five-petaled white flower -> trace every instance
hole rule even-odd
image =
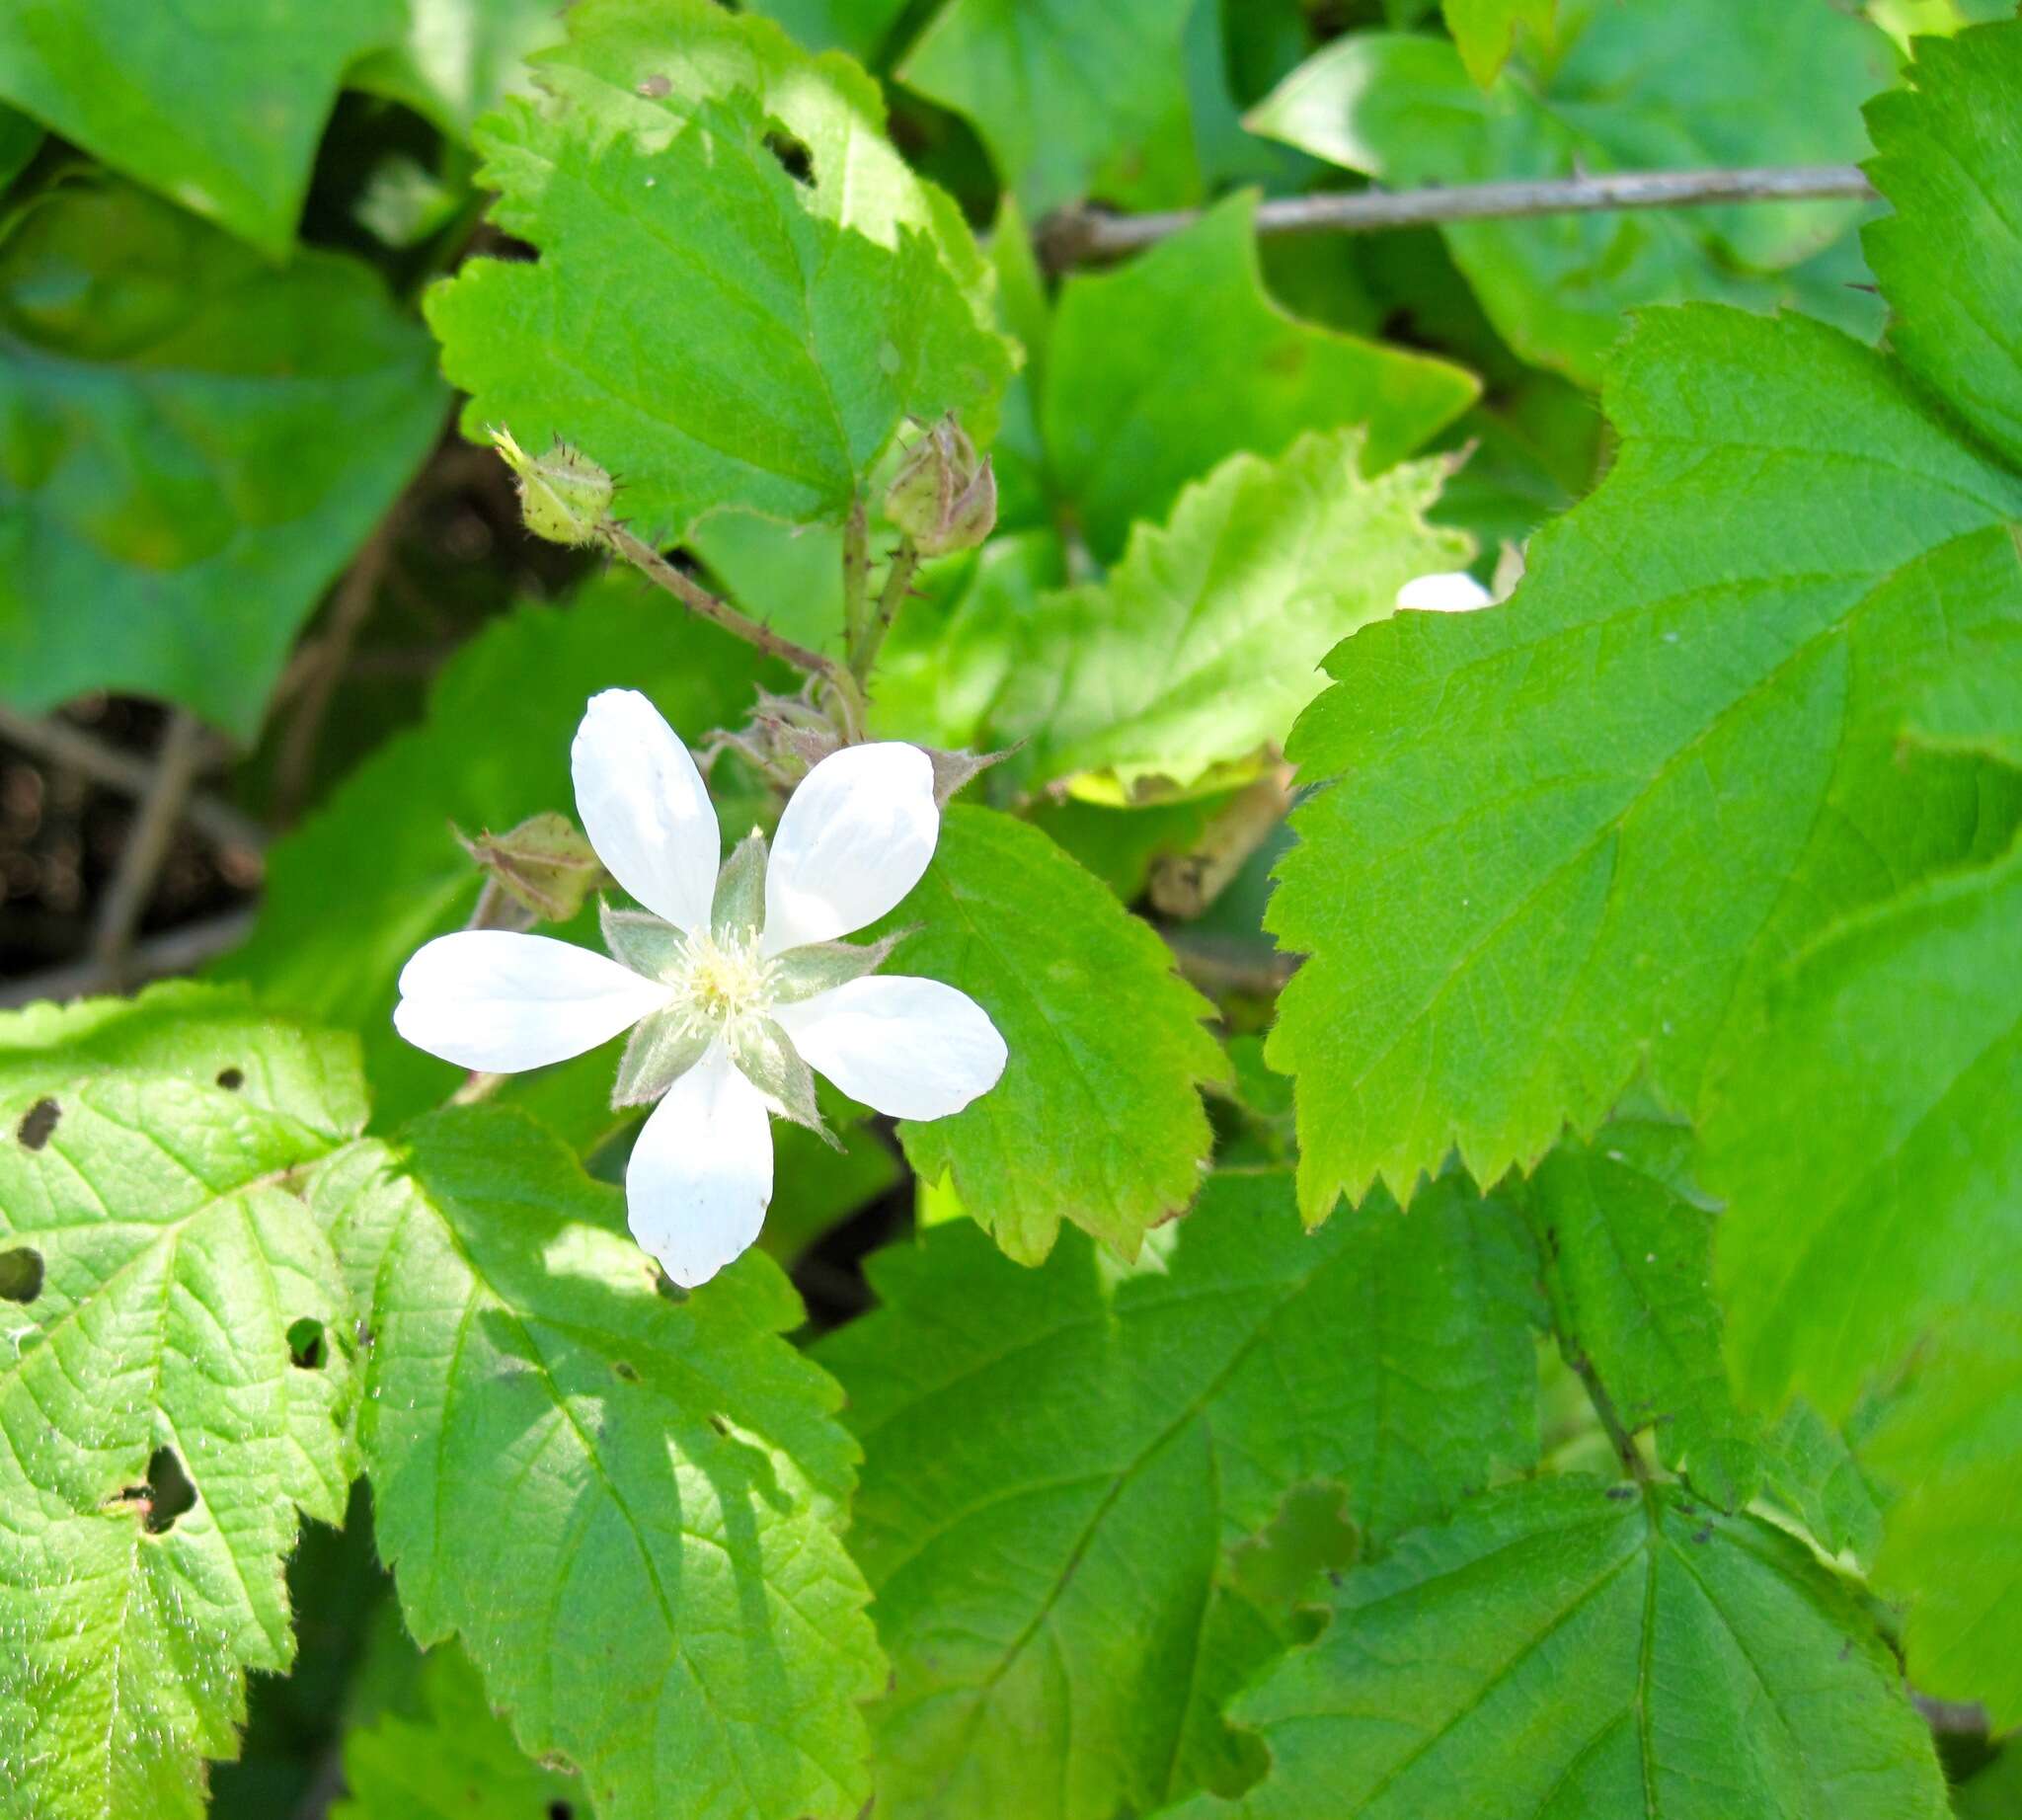
[[[496,930],[463,931],[428,942],[404,968],[394,1022],[408,1042],[468,1068],[506,1073],[580,1055],[632,1027],[613,1101],[658,1104],[641,1131],[625,1176],[631,1230],[676,1283],[691,1287],[709,1279],[755,1241],[772,1190],[771,1112],[818,1127],[810,1067],[876,1111],[917,1121],[953,1115],[998,1081],[1007,1057],[1004,1043],[982,1008],[956,988],[922,978],[871,976],[894,944],[840,942],[900,904],[925,871],[940,831],[932,763],[919,748],[894,742],[847,747],[817,763],[789,800],[768,855],[755,831],[722,866],[719,827],[699,772],[681,741],[643,694],[611,689],[592,698],[572,747],[574,785],[584,832],[609,871],[646,911],[604,910],[604,937],[615,959],[546,937]]]

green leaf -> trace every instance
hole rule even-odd
[[[1146,1228],[1185,1210],[1198,1190],[1211,1139],[1197,1084],[1223,1077],[1222,1051],[1200,1021],[1212,1007],[1172,972],[1170,953],[1155,934],[1035,828],[993,811],[957,805],[946,812],[933,864],[884,928],[912,930],[888,970],[939,979],[967,992],[981,1005],[1005,1040],[1010,1056],[999,1083],[954,1117],[897,1126],[907,1157],[921,1177],[936,1183],[951,1172],[961,1201],[1010,1257],[1032,1264],[1047,1256],[1065,1218],[1128,1258],[1135,1255]]]
[[[39,122],[12,109],[0,105],[0,194],[4,192],[31,163],[42,145],[44,134]]]
[[[1313,1481],[1345,1484],[1353,1518],[1377,1539],[1441,1513],[1498,1467],[1529,1464],[1536,1449],[1529,1245],[1516,1210],[1446,1181],[1404,1214],[1383,1198],[1311,1238],[1300,1229],[1286,1172],[1213,1177],[1193,1215],[1155,1237],[1140,1268],[1124,1273],[1084,1238],[1070,1233],[1040,1271],[1019,1271],[963,1223],[879,1255],[869,1270],[885,1308],[828,1338],[819,1355],[841,1377],[867,1461],[852,1539],[873,1584],[895,1683],[879,1711],[881,1813],[1101,1820],[1184,1793],[1191,1686],[1226,1675],[1215,1626],[1241,1615],[1215,1609],[1229,1549],[1270,1523],[1289,1491]]]
[[[1328,1630],[1237,1701],[1231,1717],[1260,1733],[1273,1761],[1269,1777],[1237,1801],[1201,1800],[1173,1810],[1171,1820],[1462,1814],[1492,1820],[1550,1814],[1687,1820],[1815,1813],[1840,1820],[1936,1820],[1949,1810],[1927,1730],[1906,1698],[1896,1665],[1854,1599],[1794,1541],[1755,1519],[1706,1512],[1671,1490],[1563,1479],[1511,1488],[1478,1501],[1448,1528],[1416,1533],[1385,1558],[1342,1579]]]
[[[861,1578],[839,1542],[856,1450],[835,1419],[836,1386],[777,1336],[804,1318],[798,1300],[773,1262],[755,1251],[704,1290],[675,1302],[658,1292],[659,1271],[626,1233],[620,1193],[587,1179],[569,1150],[520,1114],[471,1108],[420,1121],[398,1149],[363,1144],[326,1169],[313,1191],[373,1330],[359,1439],[372,1485],[376,1531],[414,1635],[426,1647],[457,1632],[527,1754],[568,1758],[602,1820],[744,1820],[756,1813],[852,1820],[868,1796],[865,1725],[855,1703],[884,1683]]]
[[[459,651],[436,677],[424,723],[387,741],[348,777],[319,812],[268,851],[266,896],[252,937],[214,971],[252,983],[266,999],[360,1032],[379,1120],[392,1123],[446,1098],[461,1072],[400,1041],[390,1022],[400,969],[422,941],[466,923],[482,879],[453,831],[509,829],[536,812],[572,808],[569,745],[589,696],[605,686],[635,686],[650,695],[689,740],[742,717],[759,680],[777,680],[749,648],[699,622],[626,572],[588,586],[570,607],[521,605]],[[574,1066],[600,1068],[604,1103],[617,1068],[614,1053]],[[585,913],[568,933],[597,947],[594,913]],[[342,881],[342,913],[333,913],[333,893]]]
[[[1867,113],[1877,151],[1868,171],[1894,211],[1863,230],[1866,251],[1892,304],[1890,343],[1899,357],[2014,464],[2022,466],[2022,329],[2013,303],[2022,263],[2022,231],[2008,202],[2022,186],[2022,145],[2011,128],[2022,88],[2022,30],[2013,21],[1970,32],[1955,40],[1923,40],[1911,75],[1915,90],[1878,97]],[[1947,249],[1942,261],[1929,257],[1933,245]]]
[[[1464,411],[1479,390],[1471,375],[1445,362],[1300,321],[1280,309],[1266,294],[1256,258],[1254,195],[1246,193],[1218,204],[1202,221],[1115,272],[1075,276],[1063,286],[1048,348],[1040,412],[1053,486],[1072,507],[1095,555],[1107,562],[1123,551],[1132,520],[1163,517],[1183,486],[1240,449],[1276,459],[1303,433],[1361,425],[1366,434],[1365,472],[1390,466]],[[1185,349],[1184,364],[1174,366],[1174,349]]]
[[[1444,0],[1444,18],[1468,73],[1478,86],[1487,87],[1497,76],[1514,47],[1519,28],[1531,32],[1540,45],[1551,45],[1558,0]]]
[[[215,0],[198,10],[147,0],[49,0],[0,13],[0,95],[98,158],[279,259],[290,253],[313,159],[346,67],[361,52],[399,38],[406,13],[399,0],[361,0],[334,7],[325,0]]]
[[[907,0],[753,0],[747,9],[775,20],[801,44],[811,50],[841,49],[865,64],[871,64],[906,9]]]
[[[475,120],[509,95],[531,95],[527,57],[560,40],[563,29],[554,0],[409,0],[410,20],[402,41],[364,59],[349,73],[348,84],[399,101],[436,123],[451,137],[468,140]]]
[[[2022,1624],[2022,1543],[2014,1516],[2014,1464],[2022,1450],[2022,1348],[2013,1314],[2013,1287],[1977,1313],[1953,1322],[1925,1349],[1863,1451],[1863,1463],[1902,1493],[1888,1510],[1887,1537],[1874,1570],[1879,1587],[1909,1606],[1905,1637],[1908,1669],[1915,1686],[1935,1697],[1982,1701],[1995,1733],[2010,1729],[2022,1715],[2022,1670],[2008,1641]]]
[[[256,1015],[243,995],[171,985],[133,1000],[34,1007],[0,1025],[0,1763],[29,1767],[36,1820],[125,1814],[194,1820],[205,1810],[205,1759],[236,1755],[248,1670],[284,1671],[294,1652],[283,1568],[302,1515],[338,1522],[354,1465],[345,1432],[354,1398],[349,1307],[327,1239],[288,1186],[289,1172],[322,1156],[364,1122],[354,1050],[348,1040],[293,1030]]]
[[[1444,464],[1420,462],[1364,482],[1358,473],[1361,435],[1347,431],[1304,436],[1277,463],[1237,454],[1181,495],[1168,525],[1140,529],[1107,580],[1045,597],[1026,624],[1024,649],[991,717],[996,738],[1030,740],[1024,758],[1037,782],[1093,770],[1113,774],[1127,791],[1148,777],[1188,788],[1216,767],[1238,765],[1283,740],[1296,714],[1326,682],[1318,664],[1342,637],[1391,612],[1399,587],[1420,574],[1462,567],[1470,552],[1465,537],[1429,528],[1422,515],[1438,495]]]
[[[972,121],[1001,179],[1032,217],[1088,195],[1127,207],[1162,207],[1199,199],[1201,183],[1187,80],[1186,34],[1195,0],[1112,0],[1098,7],[1068,0],[949,0],[905,57],[897,75],[907,85]]]
[[[1825,0],[1734,7],[1721,0],[1567,0],[1556,39],[1561,52],[1541,72],[1523,55],[1485,91],[1476,88],[1454,47],[1433,39],[1364,34],[1338,39],[1295,72],[1249,117],[1252,128],[1400,189],[1633,170],[1825,163],[1857,159],[1866,149],[1857,108],[1892,79],[1896,58],[1885,35]],[[1807,203],[1572,214],[1446,224],[1440,231],[1500,334],[1525,358],[1594,385],[1630,310],[1652,303],[1714,298],[1767,309],[1792,294],[1783,274],[1842,235],[1859,213],[1858,203]],[[1861,322],[1857,296],[1838,287],[1839,309]],[[1807,96],[1804,108],[1787,105],[1794,86]]]
[[[987,420],[1010,369],[1006,345],[977,315],[978,257],[948,205],[905,175],[889,148],[866,159],[859,198],[856,157],[883,128],[877,94],[849,64],[801,58],[768,21],[738,19],[706,0],[643,9],[640,0],[606,0],[571,12],[572,43],[540,59],[544,107],[514,100],[478,129],[499,226],[539,249],[536,263],[474,260],[428,295],[448,375],[471,393],[466,431],[505,423],[530,447],[562,435],[620,478],[619,509],[656,542],[681,536],[709,512],[738,505],[792,523],[839,519],[904,417]],[[789,173],[805,154],[809,182]],[[613,78],[643,71],[630,89]]]
[[[331,1809],[331,1820],[544,1820],[572,1809],[583,1793],[577,1780],[530,1762],[518,1749],[506,1724],[489,1708],[480,1679],[463,1653],[450,1643],[429,1651],[418,1672],[418,1712],[383,1714],[373,1725],[352,1730],[345,1741],[343,1762],[348,1796]]]
[[[1287,750],[1308,779],[1338,778],[1292,818],[1302,843],[1283,859],[1268,921],[1283,945],[1311,956],[1283,998],[1270,1059],[1298,1076],[1303,1204],[1314,1219],[1378,1173],[1400,1190],[1458,1146],[1481,1180],[1543,1154],[1567,1122],[1592,1131],[1640,1068],[1671,1105],[1693,1107],[1707,1064],[1772,969],[1836,913],[2004,840],[2015,793],[1969,756],[1899,752],[1905,711],[1974,628],[2022,615],[2022,572],[2009,522],[2022,512],[2022,478],[1994,467],[1930,409],[1894,364],[1821,324],[1701,307],[1647,316],[1619,356],[1608,400],[1623,445],[1606,484],[1531,543],[1529,578],[1505,607],[1463,615],[1405,614],[1362,630],[1329,660],[1338,682],[1303,715]]]
[[[307,250],[281,270],[189,216],[119,182],[71,182],[41,195],[0,231],[0,668],[12,703],[38,711],[90,688],[127,689],[177,700],[240,738],[253,737],[292,637],[331,581],[397,495],[440,430],[448,398],[432,375],[427,336],[398,313],[376,276],[352,259]]]

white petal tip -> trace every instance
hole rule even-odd
[[[1490,591],[1465,571],[1421,575],[1406,583],[1398,592],[1395,603],[1398,610],[1439,612],[1463,612],[1476,610],[1494,604]]]

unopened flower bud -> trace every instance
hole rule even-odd
[[[913,543],[922,556],[932,557],[980,546],[995,524],[997,509],[996,483],[989,458],[978,459],[972,441],[950,416],[933,425],[894,479],[886,498],[886,514]]]
[[[504,833],[483,832],[475,840],[457,831],[457,837],[480,868],[516,902],[544,922],[567,922],[579,912],[589,895],[610,885],[610,876],[583,834],[562,814],[551,812],[536,815]]]
[[[556,440],[545,455],[537,459],[526,454],[506,429],[492,430],[494,443],[514,474],[525,525],[536,536],[565,545],[586,545],[598,542],[613,500],[614,484],[608,472],[569,444]]]

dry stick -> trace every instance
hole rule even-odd
[[[157,752],[153,779],[139,806],[117,868],[100,909],[94,935],[94,959],[111,984],[121,985],[126,954],[136,925],[150,896],[185,802],[198,773],[205,740],[202,724],[186,709],[173,711]]]
[[[381,521],[338,584],[326,628],[287,680],[298,693],[276,758],[275,797],[281,821],[292,822],[305,799],[320,734],[354,641],[370,613],[392,554],[397,508]]]
[[[1162,928],[1158,931],[1173,953],[1174,964],[1180,975],[1206,996],[1217,999],[1235,995],[1270,999],[1283,989],[1297,969],[1302,956],[1261,948],[1258,942],[1239,937],[1213,935],[1184,928]]]
[[[150,760],[109,745],[87,732],[59,719],[39,719],[0,705],[0,738],[53,764],[74,770],[95,782],[131,797],[143,797],[154,782],[155,770]],[[182,806],[183,821],[215,845],[242,848],[257,854],[267,843],[268,833],[258,823],[215,797],[194,791]]]
[[[1379,190],[1267,199],[1258,206],[1254,228],[1261,235],[1323,231],[1361,233],[1457,221],[1721,203],[1834,198],[1873,198],[1877,194],[1861,170],[1852,164],[1662,172],[1626,172],[1562,179],[1446,186],[1400,192]],[[1053,271],[1129,253],[1182,231],[1201,217],[1198,209],[1122,216],[1084,205],[1060,210],[1041,225],[1039,240],[1045,263]]]
[[[852,734],[861,730],[864,701],[855,677],[836,661],[787,638],[741,613],[693,580],[642,539],[620,525],[608,522],[602,528],[613,549],[700,617],[828,684],[837,696]]]
[[[1188,921],[1202,916],[1287,815],[1292,805],[1292,767],[1279,762],[1236,796],[1210,819],[1195,846],[1186,852],[1164,855],[1154,862],[1146,885],[1151,907],[1162,916]]]
[[[250,906],[136,942],[124,955],[123,979],[130,985],[191,970],[238,945],[251,931],[257,911]],[[111,983],[99,962],[94,959],[67,964],[0,985],[0,1008],[14,1008],[40,1000],[65,1000],[103,989]]]

